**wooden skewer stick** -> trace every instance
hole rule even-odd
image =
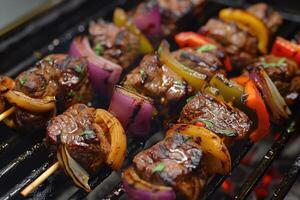
[[[21,191],[21,195],[25,197],[27,196],[41,184],[50,176],[60,167],[59,162],[56,162],[43,173],[36,179],[25,188]]]
[[[15,111],[15,107],[12,107],[7,110],[0,114],[0,122],[4,120],[4,119],[10,115]]]

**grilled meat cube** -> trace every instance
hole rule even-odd
[[[140,63],[140,65],[136,68],[129,74],[125,78],[123,84],[126,87],[133,88],[142,94],[150,97],[154,99],[157,104],[164,105],[176,105],[187,96],[192,92],[192,88],[179,76],[166,66],[161,63],[160,62],[157,55],[146,55]]]
[[[103,21],[99,21],[98,23],[91,23],[89,28],[90,40],[95,53],[113,62],[118,64],[124,68],[126,68],[133,63],[139,54],[139,40],[137,36],[125,28],[127,27],[118,27],[111,23],[107,23]]]
[[[205,181],[205,172],[199,173],[201,166],[202,153],[201,148],[188,137],[177,133],[172,136],[167,138],[148,149],[141,152],[134,157],[133,164],[137,173],[145,180],[157,184],[171,186],[173,187],[179,197],[181,196],[187,199],[197,199],[201,191]]]
[[[206,35],[211,37],[224,46],[226,52],[230,57],[234,68],[241,69],[251,63],[258,53],[258,46],[257,48],[258,41],[255,37],[251,35],[247,32],[239,28],[236,24],[232,23],[227,23],[221,20],[217,19],[210,19],[204,26],[199,29],[199,33]]]
[[[83,104],[75,104],[65,111],[64,113],[53,118],[48,122],[47,129],[47,133],[46,140],[51,146],[52,150],[55,150],[57,143],[62,143],[66,146],[68,151],[72,157],[74,159],[86,170],[91,173],[96,173],[104,162],[107,154],[110,150],[110,145],[104,135],[107,130],[106,125],[102,125],[94,122],[95,118],[95,114],[96,110],[88,107]]]
[[[172,53],[175,58],[181,63],[201,73],[206,75],[210,78],[216,73],[225,73],[223,64],[222,63],[220,59],[224,59],[225,57],[224,53],[223,52],[218,50],[218,49],[208,52],[199,52],[194,49],[190,48],[183,48]]]
[[[57,110],[61,112],[73,104],[81,102],[84,103],[88,103],[92,97],[91,87],[88,79],[87,64],[87,60],[83,58],[76,58],[61,54],[54,54],[56,55],[51,55],[40,61],[31,69],[21,73],[16,79],[16,83],[15,90],[19,91],[33,98],[43,98],[47,96],[55,96],[57,100]],[[34,122],[34,126],[38,129],[45,128],[46,122],[53,113],[54,112],[49,113],[37,114],[29,113],[17,108],[17,111],[15,115],[15,122],[18,127],[24,127],[24,129],[33,130],[31,126]]]
[[[296,62],[287,58],[277,57],[272,55],[268,55],[266,56],[260,57],[256,63],[253,65],[257,65],[262,66],[277,88],[282,96],[285,98],[286,102],[290,105],[294,104],[299,97],[300,93],[300,87],[299,83],[300,79],[300,71]]]
[[[276,11],[271,8],[271,7],[264,3],[258,3],[251,6],[246,10],[258,18],[262,20],[265,24],[270,32],[270,34],[274,34],[278,29],[281,24],[283,23],[283,19],[279,12]]]
[[[249,133],[252,123],[246,114],[240,110],[232,106],[217,98],[207,94],[199,93],[190,99],[183,109],[179,118],[178,122],[183,123],[193,124],[199,122],[204,123],[206,128],[210,130],[219,135],[227,137],[231,137],[239,139],[245,138]]]
[[[130,14],[131,15],[142,15],[145,11],[150,9],[157,3],[160,9],[161,17],[161,23],[162,35],[165,36],[172,34],[174,34],[177,30],[179,21],[185,17],[189,15],[192,16],[196,16],[201,12],[204,2],[204,0],[149,0],[147,1],[139,4]]]

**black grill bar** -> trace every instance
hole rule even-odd
[[[271,200],[283,200],[297,179],[300,173],[300,155],[298,155],[287,174],[285,174],[284,178],[283,178],[278,187],[273,194]]]
[[[34,180],[41,174],[49,167],[51,166],[52,162],[48,161],[45,161],[40,167],[33,171],[30,175],[25,178],[19,183],[4,195],[2,196],[2,200],[20,199],[20,193],[19,195],[20,190],[30,183]]]
[[[33,156],[39,152],[43,150],[46,150],[45,145],[42,143],[36,143],[31,149],[26,151],[18,157],[16,158],[7,165],[0,170],[0,179],[2,178],[13,171],[16,168],[20,165],[25,161]]]
[[[287,129],[283,131],[283,132],[280,136],[273,144],[266,154],[261,160],[258,165],[255,169],[249,176],[242,186],[238,194],[233,198],[237,200],[242,200],[246,199],[249,194],[250,194],[254,187],[265,173],[266,171],[270,166],[274,160],[279,154],[285,145],[291,137],[291,136],[295,134],[295,127],[296,123],[294,121],[289,124],[289,125]]]

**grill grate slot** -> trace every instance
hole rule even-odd
[[[288,141],[295,133],[295,127],[296,123],[294,121],[290,123],[288,127],[273,144],[266,154],[261,160],[258,165],[253,172],[249,175],[247,179],[244,183],[239,191],[241,191],[233,198],[237,200],[242,200],[247,198],[247,197],[264,174],[266,171],[270,166],[276,157],[277,157]]]
[[[272,200],[283,200],[297,179],[300,173],[300,155],[298,155],[298,156],[295,160],[290,169],[284,177],[280,183],[278,187],[274,193],[271,199]]]

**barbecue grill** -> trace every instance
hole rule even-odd
[[[85,0],[64,1],[26,23],[0,37],[0,73],[14,77],[19,73],[33,65],[40,58],[48,54],[59,52],[66,52],[74,36],[84,32],[89,22],[100,18],[111,19],[113,9],[118,6],[128,9],[134,6],[138,1],[132,1],[121,0],[117,1]],[[0,124],[0,139],[0,199],[23,199],[19,193],[25,186],[36,178],[53,163],[55,155],[50,154],[43,142],[41,135],[36,137],[16,133]],[[81,199],[85,198],[92,199],[126,199],[121,183],[120,174],[105,167],[91,180],[90,184],[94,191],[89,194],[75,187],[67,177],[60,170],[45,181],[28,199]],[[277,158],[288,142],[297,133],[298,115],[297,113],[284,126],[274,128],[274,131],[281,133],[270,148],[240,187],[239,192],[232,197],[239,200],[246,199],[272,163]],[[255,1],[247,1],[241,0],[233,1],[209,0],[202,16],[196,21],[189,21],[179,29],[184,30],[193,30],[201,25],[209,18],[215,16],[220,9],[228,6],[237,7],[244,7]],[[286,169],[286,174],[272,196],[272,200],[283,199],[296,180],[300,167],[300,157],[297,157],[289,169]],[[300,28],[300,16],[294,15],[286,11],[282,12],[285,21],[280,28],[278,35],[291,39]],[[158,132],[153,134],[147,141],[129,141],[125,165],[129,166],[131,158],[139,151],[162,138],[162,133]],[[254,144],[248,141],[244,141],[234,146],[232,150],[233,170],[241,161]],[[219,175],[211,178],[205,189],[202,199],[212,199],[214,193],[228,177],[228,175]]]

